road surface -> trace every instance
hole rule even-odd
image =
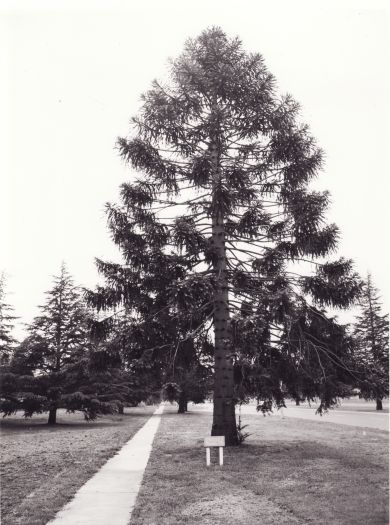
[[[287,407],[279,410],[274,409],[271,415],[275,417],[288,417],[308,419],[315,421],[326,423],[327,422],[359,427],[374,428],[382,430],[389,431],[389,419],[388,402],[383,402],[384,411],[375,411],[375,402],[367,402],[363,400],[355,399],[343,400],[340,407],[330,410],[325,414],[321,416],[315,413],[317,405],[313,404],[311,407],[306,403],[296,407],[295,402],[286,402]],[[192,405],[190,409],[192,411],[202,410],[203,411],[212,411],[212,403],[206,403],[202,405]],[[251,403],[247,405],[242,405],[242,414],[248,413],[251,414],[256,413],[256,403]]]

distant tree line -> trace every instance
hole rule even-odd
[[[178,413],[186,413],[189,400],[199,404],[212,394],[213,383],[211,343],[190,338],[178,345],[174,361],[168,350],[171,341],[178,341],[178,327],[175,323],[147,324],[142,331],[131,315],[121,312],[111,318],[109,333],[101,334],[102,326],[93,310],[86,305],[85,296],[91,293],[75,286],[64,265],[47,294],[46,302],[40,308],[41,312],[28,327],[28,336],[19,344],[12,334],[13,324],[17,318],[5,300],[5,281],[1,279],[0,298],[1,389],[0,409],[5,417],[21,410],[26,417],[48,412],[48,424],[56,424],[57,409],[62,408],[70,412],[81,411],[87,420],[93,420],[101,414],[121,413],[124,406],[135,406],[141,402],[155,403],[163,399],[178,403]],[[361,312],[353,326],[331,325],[333,331],[320,334],[322,338],[328,337],[333,346],[348,339],[350,352],[348,364],[353,380],[345,384],[345,396],[352,395],[354,387],[362,398],[376,400],[377,410],[382,410],[382,400],[388,396],[388,368],[389,364],[388,315],[382,314],[378,292],[368,275],[360,299]],[[251,386],[246,385],[241,374],[235,374],[236,403],[248,400]],[[299,400],[305,397],[305,383],[301,378],[295,384],[294,399]],[[269,396],[266,380],[264,382],[264,395]],[[152,349],[145,353],[145,348]]]

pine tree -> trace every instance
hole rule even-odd
[[[307,275],[302,275],[303,267],[329,255],[337,246],[338,228],[323,221],[330,195],[309,190],[308,185],[322,167],[322,154],[306,127],[298,122],[299,105],[289,96],[277,96],[274,77],[269,73],[260,54],[246,54],[238,38],[230,39],[218,28],[211,28],[187,43],[181,57],[171,62],[170,83],[153,82],[151,89],[144,95],[140,115],[133,119],[134,135],[117,140],[121,156],[142,177],[121,187],[122,205],[107,204],[109,228],[124,257],[124,265],[98,261],[98,267],[107,283],[88,298],[100,310],[117,308],[121,305],[134,313],[134,327],[143,326],[147,317],[154,320],[163,340],[165,327],[176,323],[178,333],[161,344],[150,341],[144,352],[154,358],[164,352],[174,363],[176,346],[189,339],[205,341],[198,348],[198,361],[203,361],[202,353],[211,343],[214,357],[214,407],[212,435],[225,435],[227,445],[239,443],[235,417],[237,386],[235,375],[243,371],[243,362],[272,361],[274,351],[289,365],[302,366],[301,358],[317,364],[314,373],[309,365],[304,369],[311,379],[310,395],[319,395],[325,409],[332,405],[341,391],[332,384],[333,370],[344,370],[342,355],[331,359],[328,344],[317,343],[315,333],[326,306],[348,307],[360,289],[350,261],[317,262]],[[277,370],[273,369],[273,387],[256,380],[257,387],[250,391],[260,400],[284,403]],[[241,344],[246,332],[251,337],[256,332],[256,346]]]
[[[97,340],[105,340],[109,347],[118,350],[127,375],[130,388],[128,401],[132,404],[141,401],[160,400],[161,394],[165,399],[179,404],[179,413],[186,413],[189,400],[196,403],[204,402],[210,392],[211,374],[211,344],[203,334],[199,337],[193,334],[196,323],[196,318],[192,316],[186,320],[171,313],[164,307],[160,313],[135,317],[125,309],[107,317],[105,322],[94,321],[92,331]],[[166,287],[162,286],[157,296],[154,291],[155,311],[160,298],[164,301]],[[91,304],[96,305],[100,298],[99,294],[88,292],[87,297]],[[145,313],[149,311],[150,305],[138,303],[138,307]],[[109,268],[106,264],[98,260],[99,268]],[[194,335],[188,337],[189,332]]]
[[[17,341],[12,334],[14,326],[14,321],[18,318],[12,315],[13,308],[5,302],[5,277],[3,273],[0,278],[0,364],[4,365],[10,360]]]
[[[49,424],[56,424],[57,400],[58,392],[55,378],[63,371],[64,367],[79,361],[85,354],[88,348],[87,317],[85,308],[71,278],[63,263],[59,277],[54,277],[54,285],[50,291],[46,292],[47,298],[46,304],[41,306],[42,315],[35,318],[29,329],[31,336],[29,343],[31,350],[39,354],[37,369],[53,377],[54,381],[50,392],[52,403],[49,413]]]
[[[359,384],[362,396],[367,399],[376,399],[376,410],[382,410],[382,399],[389,396],[389,316],[381,314],[381,306],[379,292],[377,288],[373,285],[371,275],[368,274],[364,286],[360,302],[361,314],[356,319],[353,332],[355,337],[357,347],[355,357],[361,368],[365,380]]]
[[[148,403],[152,401],[159,400],[162,386],[161,369],[162,365],[157,358],[153,360],[149,359],[147,355],[143,355],[143,350],[148,347],[149,340],[146,335],[148,331],[143,329],[139,326],[135,327],[131,314],[123,311],[107,317],[104,323],[95,319],[91,324],[91,332],[94,340],[104,345],[111,355],[116,355],[123,372],[123,377],[128,387],[127,394],[123,400],[125,405],[135,406],[143,401]],[[88,298],[91,292],[87,292]]]
[[[197,349],[195,340],[187,339],[180,342],[176,347],[177,351],[175,359],[171,362],[167,359],[165,374],[165,381],[163,385],[163,389],[164,397],[170,401],[176,401],[178,404],[178,413],[185,414],[188,410],[188,402],[203,403],[206,399],[212,386],[210,368],[207,362],[201,362],[199,356],[204,354],[201,349]]]
[[[114,412],[123,393],[127,389],[122,385],[120,369],[112,365],[112,358],[105,348],[94,346],[89,337],[89,313],[83,301],[81,291],[74,284],[64,265],[62,265],[60,275],[54,278],[53,287],[46,293],[47,299],[44,305],[40,306],[41,312],[28,327],[29,335],[16,350],[13,358],[4,372],[1,409],[6,416],[18,410],[23,410],[26,417],[36,412],[49,412],[48,424],[56,424],[57,408],[65,408],[69,411],[81,410],[87,420],[96,418],[98,414]]]

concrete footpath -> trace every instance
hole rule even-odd
[[[117,454],[107,461],[103,467],[88,481],[81,487],[72,500],[59,511],[54,519],[50,521],[48,525],[129,525],[131,514],[142,482],[144,471],[148,462],[152,447],[153,440],[159,425],[164,406],[160,405],[143,427],[127,442]]]

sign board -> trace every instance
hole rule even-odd
[[[225,445],[225,436],[211,436],[204,438],[204,447],[224,447]]]

